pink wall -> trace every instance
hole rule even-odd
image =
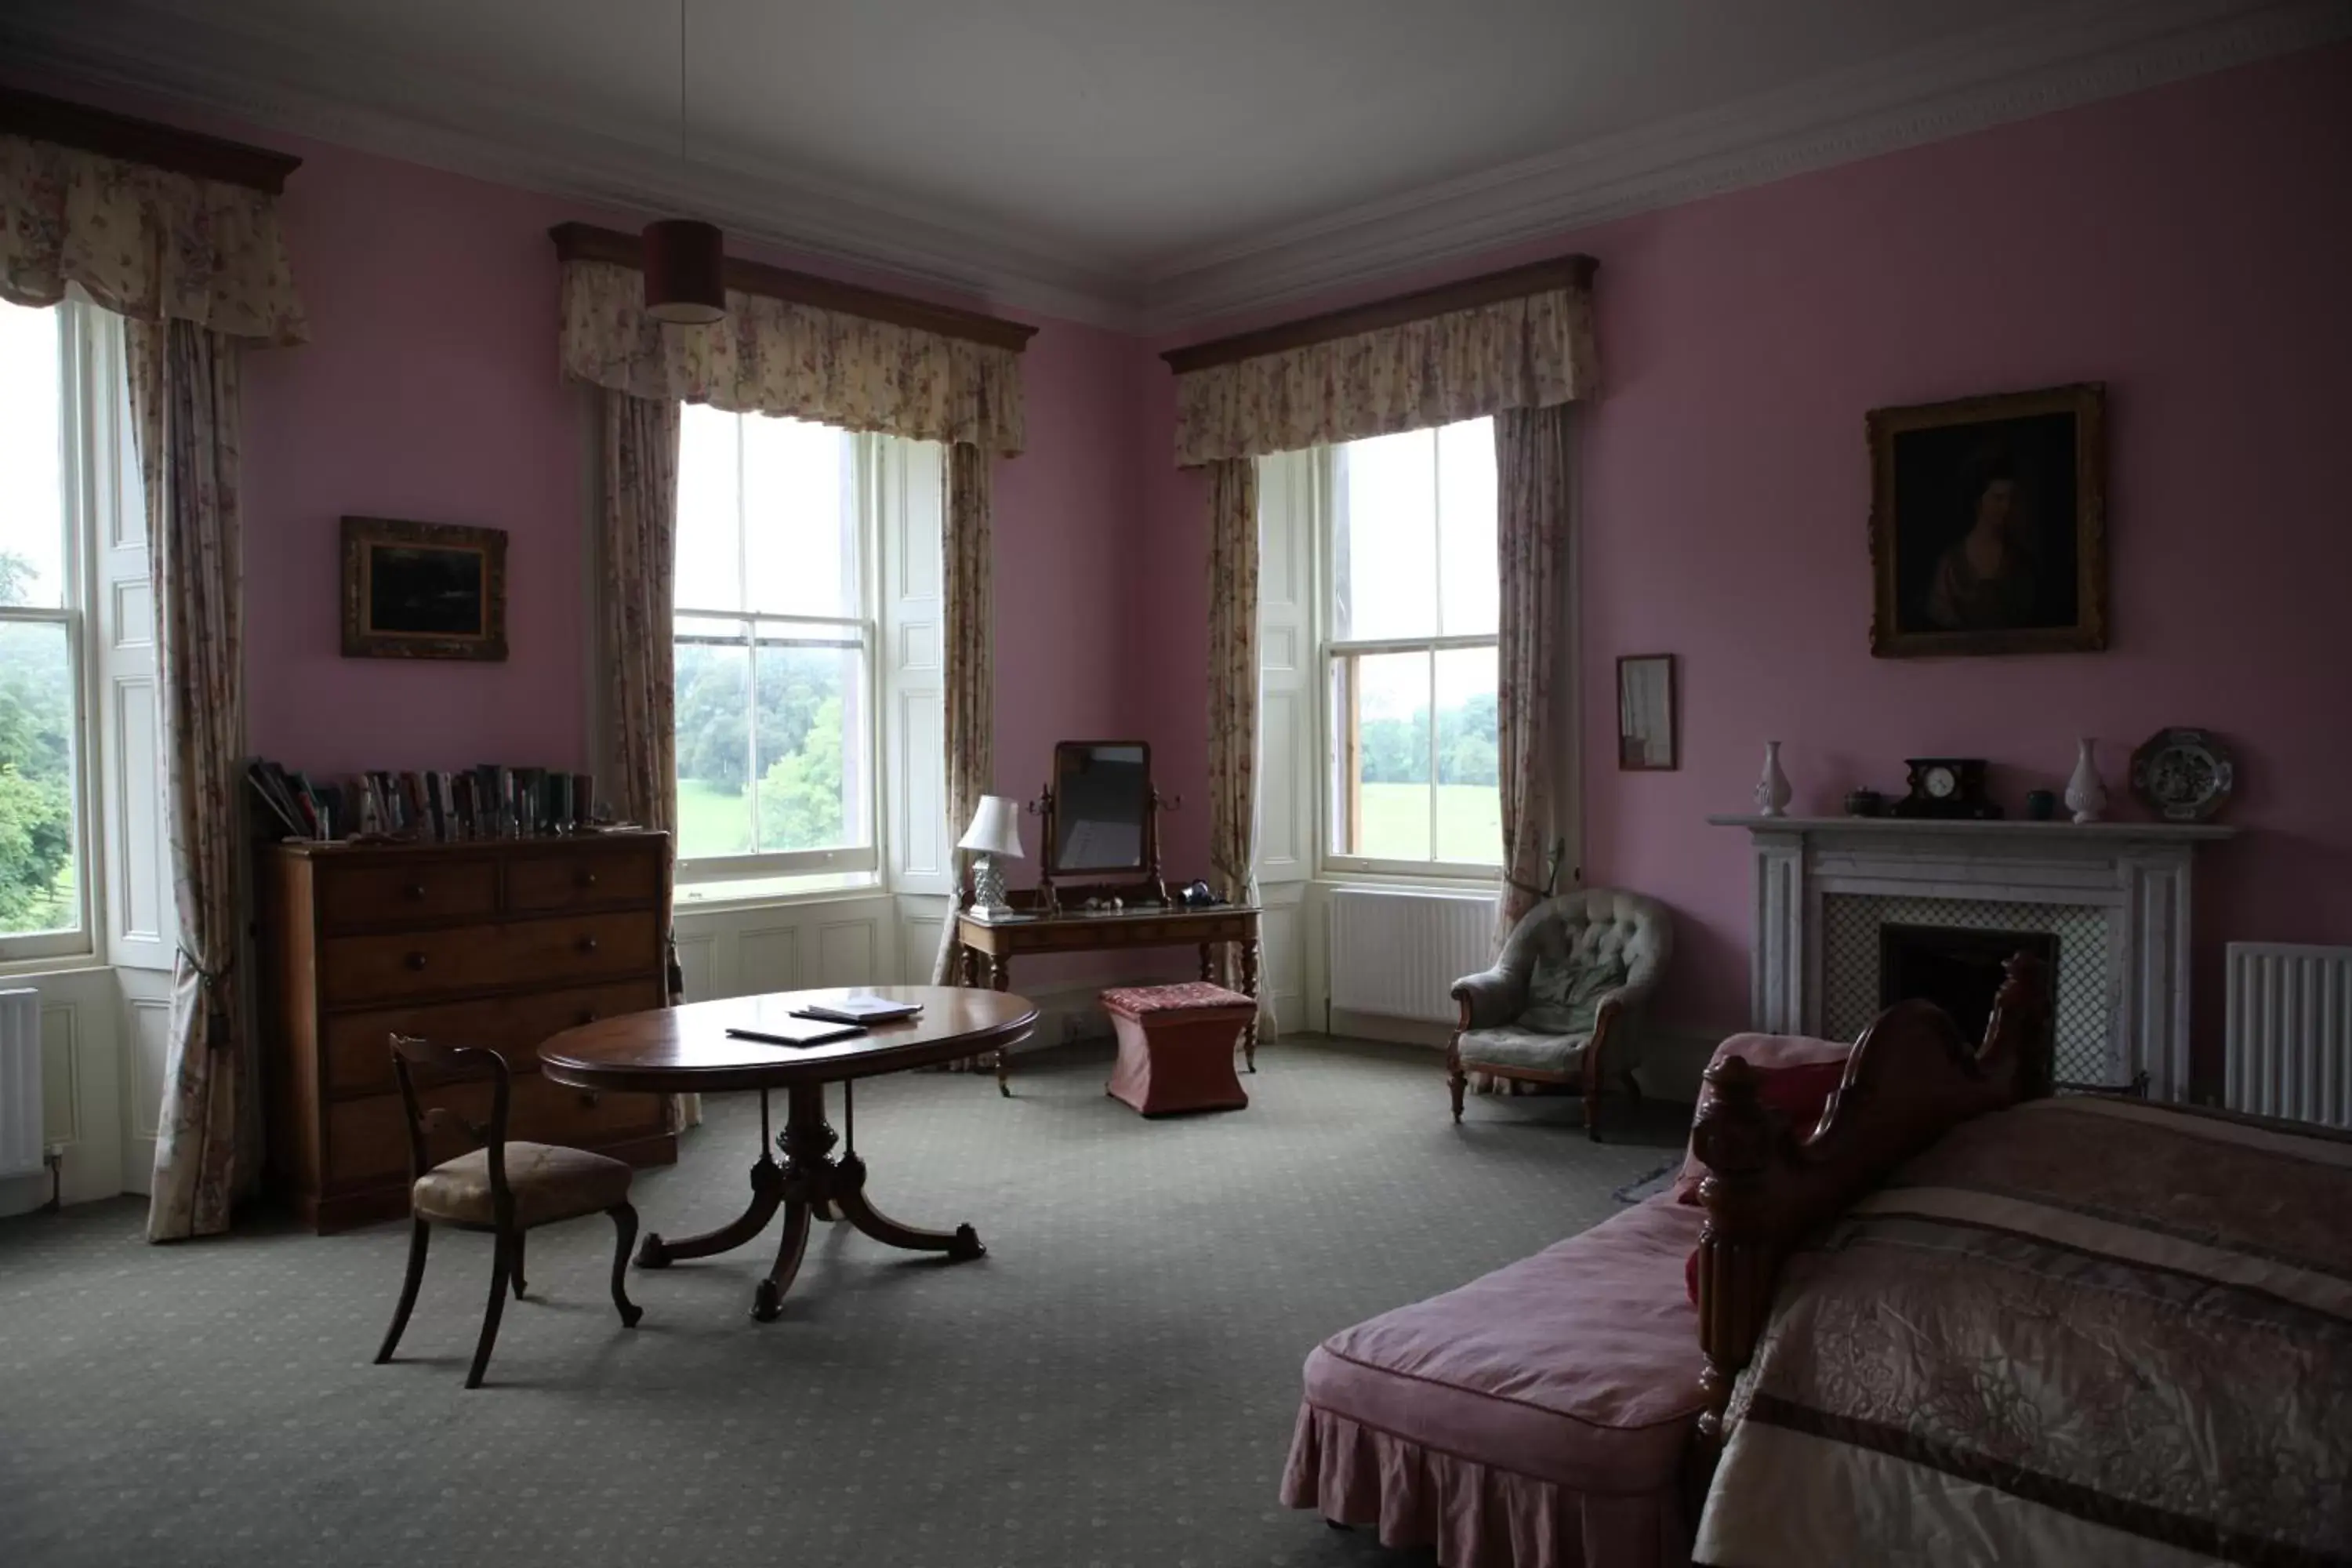
[[[2338,47],[1569,235],[1447,269],[1455,276],[1570,249],[1596,254],[1604,390],[1582,428],[1587,879],[1659,894],[1680,912],[1668,1014],[1695,1026],[1738,1024],[1745,1015],[1749,893],[1745,836],[1704,826],[1705,815],[1744,808],[1766,738],[1781,739],[1800,811],[1832,812],[1849,786],[1898,787],[1906,754],[1986,754],[2012,812],[2028,788],[2061,784],[2078,734],[2094,735],[2120,807],[2129,749],[2164,724],[2205,725],[2230,737],[2241,758],[2237,841],[2204,855],[2195,912],[2200,1061],[2218,1059],[2221,943],[2243,939],[2352,942],[2352,660],[2343,642],[2352,541],[2341,462],[2352,350],[2352,50]],[[2109,384],[2114,644],[2104,655],[1895,662],[1869,658],[1866,409],[2080,380]],[[1167,468],[1168,376],[1151,366],[1146,434],[1157,468],[1147,500],[1139,689],[1197,788],[1202,651],[1198,488]],[[1685,756],[1677,773],[1622,774],[1613,767],[1613,658],[1663,649],[1681,655]]]
[[[246,433],[249,731],[253,748],[296,766],[329,772],[458,764],[493,758],[587,765],[589,691],[585,517],[591,403],[557,377],[557,267],[547,227],[570,217],[628,226],[629,218],[327,145],[293,144],[305,159],[284,199],[289,245],[313,328],[307,346],[247,357]],[[1137,474],[1130,458],[1132,340],[1048,320],[1026,353],[1030,450],[996,468],[1001,789],[1034,791],[1055,736],[1117,731],[1121,716],[1118,603]],[[339,655],[337,519],[349,512],[493,526],[509,532],[509,660],[499,666],[345,659]]]

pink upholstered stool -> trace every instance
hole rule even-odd
[[[1106,1091],[1147,1117],[1176,1112],[1244,1108],[1249,1101],[1234,1069],[1233,1057],[1244,1029],[1257,1018],[1256,1003],[1250,997],[1203,982],[1160,986],[1116,988],[1101,992],[1099,1001],[1115,1023],[1119,1054]]]

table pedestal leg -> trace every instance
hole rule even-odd
[[[783,1158],[777,1187],[784,1213],[784,1227],[774,1265],[756,1289],[751,1316],[761,1321],[774,1321],[803,1257],[813,1218],[835,1212],[868,1236],[897,1247],[943,1252],[953,1262],[982,1257],[986,1250],[969,1224],[950,1233],[910,1228],[878,1213],[865,1197],[866,1165],[853,1152],[836,1160],[831,1153],[839,1138],[826,1120],[823,1086],[804,1086],[790,1089],[786,1127],[777,1141]]]
[[[648,1232],[644,1238],[635,1261],[640,1268],[661,1268],[677,1260],[712,1256],[744,1245],[763,1231],[777,1211],[784,1196],[784,1172],[767,1152],[768,1129],[767,1100],[764,1092],[761,1099],[762,1126],[761,1156],[749,1173],[752,1194],[749,1207],[738,1218],[713,1231],[673,1241],[665,1240],[658,1233]]]

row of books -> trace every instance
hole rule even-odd
[[[544,836],[587,826],[594,817],[593,776],[542,768],[485,764],[461,771],[373,772],[356,774],[341,784],[320,782],[262,758],[248,763],[247,779],[272,815],[295,837],[315,840],[378,837],[439,843]]]

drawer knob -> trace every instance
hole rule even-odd
[[[598,1017],[597,1010],[591,1007],[581,1010],[578,1019],[578,1024],[583,1026],[596,1021]]]
[[[581,937],[577,945],[581,952],[593,954],[598,949],[598,941],[593,935]]]
[[[405,955],[405,964],[408,969],[415,972],[422,972],[426,966],[427,961],[425,953],[419,952],[412,952]]]
[[[600,1103],[600,1096],[599,1091],[590,1090],[581,1090],[580,1099],[583,1105],[589,1108],[593,1108]]]
[[[414,882],[407,885],[404,889],[405,896],[412,900],[420,900],[425,898],[426,890],[425,884],[421,882]]]
[[[591,869],[581,873],[579,879],[579,885],[583,888],[595,888],[598,883],[598,874]]]

